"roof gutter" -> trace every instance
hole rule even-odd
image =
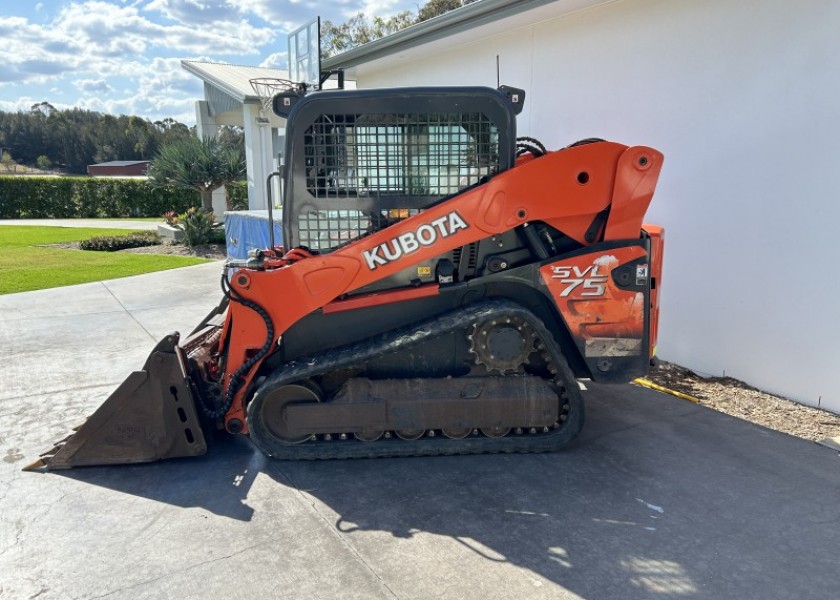
[[[423,22],[416,24],[395,33],[349,50],[322,61],[322,69],[329,70],[339,68],[348,68],[434,41],[519,13],[555,2],[557,0],[480,0]]]

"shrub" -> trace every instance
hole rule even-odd
[[[143,231],[120,236],[102,236],[90,238],[80,242],[80,249],[92,251],[116,251],[125,249],[156,245],[160,243],[160,239],[155,232],[148,231]]]
[[[208,213],[195,207],[192,207],[184,213],[176,216],[170,211],[164,214],[165,219],[167,224],[181,229],[184,233],[184,243],[191,248],[198,245],[209,244],[214,234],[215,217],[212,213]]]
[[[183,212],[198,202],[198,192],[171,188],[154,189],[146,180],[135,179],[74,177],[30,177],[0,176],[0,218],[12,219],[29,218],[83,218],[104,217],[119,218],[142,217],[156,217],[168,210]]]
[[[225,230],[223,226],[218,226],[220,227],[215,227],[211,230],[209,238],[208,243],[215,244],[220,244],[224,245],[227,241]]]

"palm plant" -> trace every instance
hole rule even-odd
[[[221,170],[225,184],[225,195],[226,209],[230,211],[234,210],[233,202],[230,195],[228,184],[240,179],[246,174],[246,158],[240,146],[229,145],[225,149],[222,154]]]
[[[172,186],[184,189],[194,189],[200,193],[202,208],[205,212],[212,212],[212,194],[214,190],[241,177],[245,171],[245,161],[243,149],[219,142],[215,137],[202,139],[194,136],[187,136],[160,147],[156,156],[151,162],[148,169],[149,181],[156,187]]]

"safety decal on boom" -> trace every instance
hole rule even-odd
[[[470,227],[463,218],[455,210],[430,222],[419,225],[415,230],[403,233],[371,249],[363,251],[363,257],[369,269],[373,270],[397,260],[422,248],[434,245],[441,238],[445,238],[455,234],[460,230],[465,230]]]

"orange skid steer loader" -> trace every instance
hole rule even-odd
[[[504,86],[500,88],[409,88],[284,94],[274,111],[287,117],[285,163],[282,175],[283,248],[273,244],[245,260],[228,260],[221,279],[224,300],[185,340],[170,334],[155,347],[142,370],[132,373],[79,430],[31,466],[52,469],[152,461],[205,453],[209,436],[218,431],[247,436],[262,452],[282,460],[550,451],[568,445],[580,432],[585,413],[578,379],[623,383],[646,373],[657,342],[658,298],[664,244],[662,227],[642,225],[664,158],[653,148],[589,139],[552,152],[532,138],[516,138],[515,120],[525,94]]]

